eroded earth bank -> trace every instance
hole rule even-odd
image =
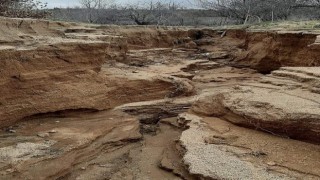
[[[177,28],[100,26],[26,19],[10,19],[0,18],[0,179],[162,179],[320,179],[320,37],[317,32],[301,31],[282,31],[222,30]]]

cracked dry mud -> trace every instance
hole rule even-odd
[[[320,179],[320,55],[318,39],[319,35],[314,32],[288,32],[284,31],[252,32],[248,30],[225,30],[116,26],[104,26],[26,19],[16,19],[0,18],[0,94],[0,179],[139,179],[271,179]]]

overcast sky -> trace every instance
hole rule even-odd
[[[80,0],[40,0],[40,1],[49,3],[48,4],[48,8],[61,7],[69,7],[80,6],[79,1]],[[116,3],[125,5],[126,4],[142,2],[151,2],[152,0],[115,0]],[[164,1],[171,2],[173,1],[180,4],[185,7],[189,7],[191,6],[189,2],[188,4],[188,0],[161,0]],[[153,0],[153,2],[157,1],[155,0]]]

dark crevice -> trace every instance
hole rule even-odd
[[[23,121],[25,121],[33,119],[50,118],[48,117],[63,118],[73,116],[75,116],[81,113],[81,114],[88,113],[95,113],[100,111],[96,109],[86,108],[80,108],[78,109],[69,109],[52,112],[40,113],[30,116],[23,118],[22,122]]]

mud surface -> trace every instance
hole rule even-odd
[[[179,179],[320,179],[320,79],[318,34],[311,32],[251,32],[244,30],[219,30],[176,28],[103,26],[24,19],[10,19],[0,18],[0,94],[0,179]]]

